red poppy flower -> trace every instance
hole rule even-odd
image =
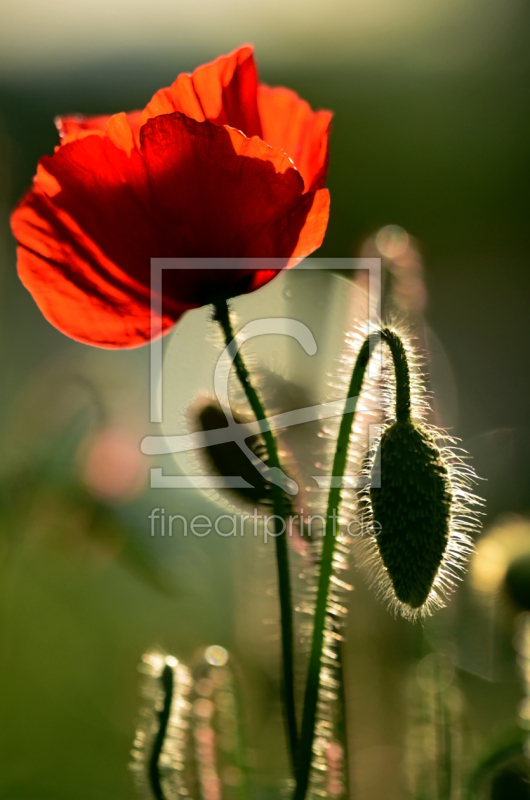
[[[132,347],[149,341],[151,328],[150,261],[152,257],[216,257],[239,259],[240,270],[164,270],[161,330],[166,331],[186,310],[212,301],[217,295],[231,296],[255,289],[269,281],[279,269],[245,269],[245,258],[279,258],[289,267],[321,246],[329,215],[329,194],[323,187],[327,166],[330,111],[315,112],[291,90],[259,85],[251,46],[245,46],[189,74],[181,74],[171,87],[158,91],[143,111],[104,117],[70,117],[57,120],[61,141],[53,156],[41,158],[33,185],[12,215],[12,230],[18,242],[18,272],[48,321],[76,340],[104,347]]]

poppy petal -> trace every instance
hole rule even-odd
[[[282,148],[290,157],[301,174],[307,191],[319,189],[324,185],[328,162],[328,148],[329,128],[333,113],[325,110],[314,112],[306,101],[302,100],[294,91],[281,87],[272,88],[261,84],[258,91],[258,105],[261,122],[263,139],[273,147]]]
[[[59,132],[61,145],[63,145],[85,136],[94,134],[105,135],[109,121],[112,119],[113,115],[92,116],[88,117],[77,115],[72,116],[59,116],[55,118],[55,124]],[[126,115],[135,140],[139,142],[139,135],[142,111],[133,111]]]
[[[245,45],[232,52],[196,69],[192,74],[181,74],[170,87],[159,90],[148,104],[142,115],[142,124],[152,117],[175,112],[180,112],[199,122],[208,120],[218,125],[227,125],[239,129],[248,136],[261,136],[261,127],[257,104],[258,78],[251,45]]]
[[[257,137],[248,138],[236,129],[190,119],[179,112],[150,119],[140,131],[141,149],[124,147],[122,120],[116,120],[114,133],[108,123],[105,135],[82,137],[59,148],[53,156],[43,158],[32,190],[28,193],[12,216],[12,230],[19,243],[19,275],[50,322],[73,338],[104,347],[127,347],[141,344],[151,339],[150,259],[154,257],[221,257],[241,259],[242,270],[217,271],[214,275],[198,270],[170,270],[163,287],[164,301],[160,324],[163,332],[188,309],[212,301],[219,289],[232,296],[273,278],[274,270],[259,275],[243,268],[245,259],[256,257],[298,260],[320,246],[327,224],[329,201],[327,190],[304,194],[303,180],[283,151],[270,147]]]

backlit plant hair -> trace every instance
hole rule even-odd
[[[319,558],[314,571],[314,612],[301,724],[298,728],[294,679],[294,622],[288,547],[285,522],[292,509],[281,485],[271,479],[270,501],[274,507],[283,671],[282,689],[287,735],[295,780],[294,800],[301,800],[321,791],[316,773],[326,769],[327,747],[340,744],[321,732],[322,725],[334,728],[334,715],[329,716],[330,704],[341,701],[334,685],[340,683],[340,662],[336,647],[342,627],[340,593],[348,587],[336,575],[343,558],[344,526],[349,520],[339,515],[344,506],[343,481],[356,444],[352,440],[361,391],[370,381],[366,372],[373,353],[381,343],[390,355],[380,380],[387,407],[384,429],[361,471],[369,484],[361,497],[361,507],[371,515],[372,529],[364,538],[368,543],[366,560],[379,592],[395,609],[411,620],[422,617],[441,605],[471,551],[470,531],[477,526],[476,517],[467,507],[476,502],[468,487],[474,475],[445,436],[426,423],[427,404],[411,347],[395,330],[386,327],[371,333],[363,340],[355,360],[337,438]],[[213,319],[219,323],[234,370],[260,428],[265,457],[267,479],[283,474],[280,454],[261,397],[253,385],[233,329],[228,302],[221,298],[215,303]]]
[[[278,273],[299,263],[321,246],[329,217],[329,192],[324,187],[328,163],[329,111],[314,111],[291,90],[260,84],[250,45],[246,45],[159,90],[142,111],[89,118],[65,116],[57,121],[62,141],[51,156],[41,158],[33,184],[12,214],[19,275],[46,317],[56,327],[77,341],[105,348],[134,348],[165,334],[189,310],[211,304],[225,344],[227,379],[233,366],[261,436],[250,444],[240,436],[241,450],[264,479],[251,499],[273,505],[282,655],[282,697],[292,772],[296,782],[294,800],[305,800],[313,771],[330,776],[333,797],[343,791],[340,743],[315,734],[336,721],[325,716],[324,696],[340,702],[340,665],[333,650],[344,615],[339,596],[348,586],[336,576],[349,548],[340,512],[349,510],[343,494],[343,480],[350,459],[357,407],[371,355],[381,341],[390,353],[393,381],[382,380],[390,410],[380,439],[365,461],[364,476],[369,484],[360,501],[374,522],[366,556],[378,592],[398,611],[413,620],[441,605],[469,555],[476,518],[467,508],[477,502],[469,490],[474,475],[448,438],[427,424],[422,408],[423,391],[405,340],[387,326],[366,336],[356,357],[339,426],[323,532],[314,569],[311,642],[300,730],[296,707],[293,605],[286,523],[298,485],[282,468],[282,457],[260,393],[253,384],[233,330],[228,301],[266,286]],[[144,656],[146,707],[132,754],[139,784],[146,797],[165,800],[192,796],[185,770],[191,724],[202,749],[203,796],[218,797],[217,773],[212,769],[214,724],[233,726],[234,714],[220,707],[231,695],[227,688],[214,693],[218,706],[193,683],[193,674],[170,655],[153,653]],[[154,292],[151,268],[154,251],[162,257],[193,259],[201,253],[221,260],[220,270],[181,269]],[[397,258],[385,236],[397,234],[391,225],[376,246],[390,260]],[[225,765],[234,785],[239,774],[235,747]],[[222,471],[224,459],[219,450],[207,453]],[[209,430],[208,414],[202,414],[200,429]],[[265,260],[255,271],[248,262],[254,258]],[[314,797],[326,791],[314,780]],[[418,285],[418,264],[410,278]],[[154,295],[161,301],[155,314]],[[229,671],[213,673],[225,679]]]
[[[351,376],[345,410],[341,419],[333,465],[317,589],[313,634],[305,693],[294,800],[304,800],[310,783],[313,764],[315,731],[318,721],[324,651],[328,634],[332,597],[330,590],[334,577],[343,483],[350,452],[350,441],[357,407],[370,359],[379,342],[384,343],[390,352],[394,382],[384,384],[384,390],[392,402],[393,414],[388,413],[387,423],[367,462],[364,472],[369,479],[363,498],[365,506],[370,509],[373,522],[372,535],[378,522],[378,534],[365,537],[369,543],[369,559],[373,580],[377,581],[379,593],[389,600],[394,609],[411,620],[424,616],[443,604],[444,597],[452,588],[472,549],[470,532],[477,527],[476,515],[468,508],[479,501],[468,490],[474,474],[443,435],[425,423],[425,401],[420,391],[420,377],[412,367],[411,349],[394,329],[384,328],[367,336],[360,347]]]
[[[141,689],[145,704],[141,712],[131,755],[130,768],[134,774],[137,789],[142,797],[158,800],[173,800],[189,794],[188,777],[186,767],[189,762],[191,705],[188,699],[192,688],[192,677],[188,668],[171,655],[152,650],[144,654],[139,669],[144,677]]]
[[[406,338],[387,328],[381,334],[392,355],[385,353],[382,374],[383,405],[385,418],[382,432],[365,461],[363,471],[368,481],[359,505],[373,535],[358,538],[364,551],[362,561],[368,567],[371,585],[393,612],[413,621],[426,616],[442,606],[460,578],[473,548],[472,534],[479,526],[476,509],[482,502],[470,491],[476,475],[455,440],[427,422],[429,406],[416,354]]]
[[[180,800],[184,798],[219,798],[225,796],[225,790],[233,800],[248,796],[246,755],[242,735],[242,711],[230,655],[226,649],[218,645],[211,645],[200,652],[190,667],[170,655],[153,650],[143,654],[139,669],[143,673],[142,692],[145,701],[134,741],[131,766],[138,791],[145,800]]]

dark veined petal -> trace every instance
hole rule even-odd
[[[48,320],[74,339],[104,347],[136,346],[151,339],[150,259],[154,257],[221,257],[241,259],[241,269],[221,271],[169,270],[163,284],[162,331],[167,330],[187,309],[210,302],[220,292],[231,295],[253,290],[275,276],[275,268],[255,273],[244,264],[249,257],[279,258],[290,264],[313,252],[322,243],[329,212],[329,196],[327,190],[305,193],[302,178],[283,151],[268,146],[258,137],[247,138],[238,130],[188,118],[179,112],[150,119],[141,129],[139,150],[135,145],[124,114],[107,120],[105,134],[76,139],[41,160],[34,185],[12,216],[12,230],[18,242],[18,273]]]

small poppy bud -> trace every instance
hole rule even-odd
[[[250,504],[261,504],[269,500],[270,490],[264,478],[241,449],[235,440],[213,445],[206,445],[204,450],[208,468],[213,469],[221,476],[238,475],[246,480],[249,488],[230,488],[230,492],[236,495],[238,499]],[[226,416],[221,407],[216,403],[210,401],[196,409],[195,425],[205,432],[222,428],[227,426]],[[247,437],[246,442],[251,451],[261,460],[266,461],[266,451],[260,436]],[[233,417],[238,424],[243,424],[242,420],[236,413]]]
[[[370,489],[370,499],[374,518],[381,526],[377,539],[377,546],[398,600],[414,609],[420,608],[428,598],[445,553],[450,533],[452,494],[448,470],[436,442],[426,429],[410,421],[397,421],[383,432],[373,469],[381,472],[381,487]]]
[[[477,512],[472,507],[482,503],[469,489],[475,481],[474,471],[454,446],[455,442],[438,430],[430,427],[425,421],[427,406],[421,376],[415,364],[415,355],[407,342],[391,329],[385,328],[381,330],[381,339],[390,352],[392,369],[384,369],[383,375],[387,422],[377,446],[365,463],[364,473],[368,480],[361,499],[373,524],[373,535],[366,537],[361,546],[364,550],[364,564],[369,567],[372,582],[393,610],[412,620],[426,615],[444,605],[445,598],[454,588],[473,548],[471,535],[479,528]]]

